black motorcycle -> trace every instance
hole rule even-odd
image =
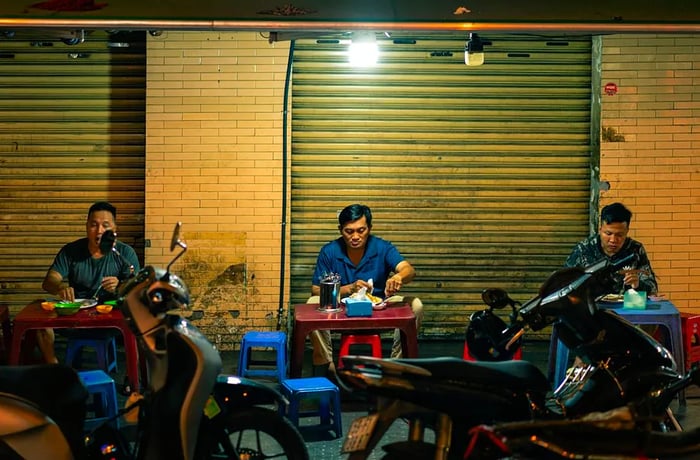
[[[609,411],[592,413],[580,418],[564,420],[512,422],[489,426],[482,425],[472,428],[468,434],[468,446],[463,456],[464,460],[550,460],[577,459],[618,460],[659,459],[694,460],[700,457],[700,427],[695,427],[687,431],[663,432],[653,429],[657,419],[636,411],[631,405]],[[700,368],[691,369],[693,383],[700,384]],[[669,389],[670,394],[677,391],[674,387]]]
[[[146,361],[147,373],[145,393],[118,415],[138,410],[136,438],[128,438],[125,430],[117,430],[107,423],[83,436],[87,394],[74,369],[60,365],[3,367],[0,379],[0,459],[145,459],[150,460],[229,459],[242,460],[274,457],[298,460],[308,460],[308,453],[301,434],[276,408],[287,403],[280,393],[266,386],[244,378],[220,374],[222,366],[220,355],[207,338],[180,314],[190,301],[187,285],[169,269],[188,249],[181,236],[178,222],[171,241],[171,250],[181,249],[164,271],[147,265],[119,288],[119,307],[138,339],[141,359]],[[105,231],[101,242],[109,251],[114,244],[115,235]]]
[[[471,362],[456,358],[410,359],[389,360],[355,356],[344,357],[344,368],[338,371],[339,382],[350,391],[363,391],[376,401],[376,411],[353,423],[344,446],[351,460],[366,459],[396,419],[405,419],[410,423],[407,441],[384,445],[388,458],[462,458],[467,447],[469,431],[475,426],[518,421],[574,419],[593,412],[605,411],[643,401],[647,410],[653,407],[654,430],[663,431],[680,427],[668,408],[673,397],[668,389],[691,384],[678,371],[671,354],[651,337],[614,312],[598,308],[589,288],[632,261],[626,258],[613,263],[604,260],[585,268],[568,268],[557,271],[542,286],[538,295],[518,308],[518,319],[491,337],[499,355],[511,353],[526,329],[539,330],[555,323],[559,330],[559,338],[579,359],[553,395],[547,378],[534,364],[524,361]],[[489,294],[495,302],[507,303],[505,291],[495,290]],[[426,428],[434,430],[434,441],[426,442]],[[651,394],[653,405],[646,402]]]

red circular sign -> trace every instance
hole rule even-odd
[[[612,82],[610,82],[605,85],[604,90],[607,95],[610,96],[617,94],[618,88],[616,84]]]

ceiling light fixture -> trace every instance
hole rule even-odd
[[[375,33],[368,31],[360,31],[352,33],[352,41],[348,49],[348,56],[350,64],[357,67],[366,67],[375,65],[377,63],[379,52]]]
[[[465,64],[468,66],[478,66],[484,64],[484,51],[483,44],[480,38],[477,33],[470,33],[467,41],[465,45],[465,55],[464,53]]]

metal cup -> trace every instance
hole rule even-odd
[[[322,280],[320,283],[320,309],[334,310],[339,308],[340,298],[340,280],[334,280]]]

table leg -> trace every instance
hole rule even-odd
[[[408,358],[418,358],[418,347],[415,327],[409,327],[400,329],[401,334],[402,356]]]
[[[290,361],[290,378],[297,378],[301,377],[302,371],[304,349],[304,345],[307,333],[306,329],[300,328],[295,325],[293,332],[293,336]]]
[[[9,365],[19,365],[20,361],[21,349],[22,338],[25,332],[25,329],[15,324],[12,337],[12,344],[10,350],[10,355],[8,361]]]
[[[136,339],[128,328],[119,328],[123,336],[127,371],[127,377],[131,386],[131,391],[140,391],[139,378],[139,364],[138,349]]]

